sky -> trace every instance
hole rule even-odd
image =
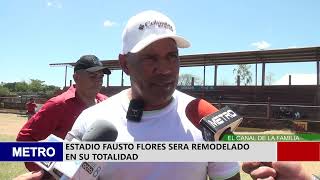
[[[311,47],[320,46],[320,0],[225,0],[200,0],[196,1],[174,0],[142,0],[136,1],[122,0],[112,1],[92,0],[88,1],[64,0],[0,0],[0,82],[28,81],[32,79],[44,80],[46,84],[64,87],[64,67],[49,67],[50,63],[74,62],[81,56],[85,54],[94,54],[102,60],[117,59],[122,46],[121,36],[123,28],[130,17],[144,10],[157,10],[167,15],[175,22],[178,34],[183,36],[191,42],[191,48],[180,50],[180,55],[207,53],[229,52],[265,49],[278,49],[300,47]],[[266,75],[271,74],[276,83],[289,74],[316,74],[316,63],[290,63],[288,64],[270,64],[266,66]],[[232,84],[234,80],[232,72],[233,66],[225,66],[218,69],[218,73],[223,73],[223,77],[219,75],[218,84]],[[180,73],[190,73],[201,78],[203,73],[201,68],[183,68]],[[120,71],[114,71],[110,77],[110,85],[120,85]],[[206,67],[206,85],[213,85],[213,67]],[[72,68],[68,68],[68,83],[72,76]],[[258,73],[261,73],[261,65],[258,65]],[[254,77],[254,69],[254,64],[251,68]],[[124,83],[129,84],[127,76]]]

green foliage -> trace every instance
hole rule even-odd
[[[21,81],[21,82],[5,83],[2,85],[7,88],[8,88],[10,92],[27,92],[29,90],[29,86],[28,83],[24,82],[26,81]]]
[[[235,81],[237,84],[237,76],[240,76],[240,84],[244,84],[245,86],[250,84],[252,81],[252,73],[250,71],[250,65],[246,64],[240,64],[235,68],[233,70],[233,74],[235,74]]]
[[[56,91],[60,90],[60,88],[56,86],[50,85],[48,86],[44,86],[43,89],[44,94],[45,92],[46,97],[48,97],[48,98],[53,96]]]
[[[15,89],[16,85],[16,82],[12,83],[4,83],[3,86],[4,87],[8,89],[9,89],[10,92],[16,92],[16,87]]]
[[[15,87],[15,91],[18,92],[28,92],[29,87],[28,83],[24,82],[26,81],[22,81],[20,82],[16,82]]]
[[[25,167],[23,162],[0,162],[0,179],[3,180],[11,179],[27,172],[27,170]],[[0,142],[4,142],[8,141],[13,142],[15,141],[16,136],[10,135],[4,135],[0,134]]]
[[[6,96],[10,95],[10,90],[8,88],[1,85],[0,86],[0,96]]]
[[[45,85],[43,83],[45,82],[40,80],[34,79],[29,80],[31,81],[29,85],[30,86],[30,90],[33,92],[34,92],[38,93],[43,91]]]
[[[54,93],[55,92],[60,89],[59,87],[51,85],[47,85],[43,83],[45,82],[40,80],[34,79],[30,79],[30,81],[29,83],[25,81],[9,83],[2,83],[0,86],[0,96],[4,96],[8,95],[17,94],[21,95],[22,94],[34,94],[43,95],[47,97],[52,97]]]

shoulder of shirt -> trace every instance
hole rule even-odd
[[[69,99],[75,98],[75,94],[76,88],[73,86],[72,86],[67,89],[67,90],[60,94],[56,96],[51,98],[51,99],[48,100],[50,101],[57,102],[61,102],[65,101]]]
[[[51,99],[52,101],[61,102],[61,103],[66,101],[70,99],[76,98],[76,88],[77,87],[73,86],[71,87],[66,91],[59,95],[52,98]],[[96,98],[100,101],[102,101],[108,98],[106,95],[99,93],[96,96]]]
[[[49,99],[44,105],[52,105],[61,106],[67,103],[65,102],[70,99],[75,98],[75,87],[70,87],[68,90],[60,94]]]
[[[70,99],[72,99],[67,97],[69,96],[67,96],[63,93],[57,96],[53,97],[46,102],[46,104],[48,103],[52,103],[58,105],[60,105],[65,104],[66,100]]]
[[[120,98],[121,94],[120,93],[122,92],[118,93],[110,97],[108,97],[104,100],[99,103],[84,110],[87,113],[95,112],[99,111],[99,113],[102,109],[105,113],[106,112],[115,108],[116,106],[115,102],[116,103],[120,103]]]
[[[52,102],[56,104],[63,104],[68,100],[76,98],[76,88],[73,86],[71,87],[66,91],[62,93],[61,94],[51,98],[47,101]],[[106,95],[99,93],[96,96],[96,97],[99,101],[103,101],[108,98]]]
[[[175,97],[178,101],[181,100],[179,101],[189,102],[193,100],[194,99],[196,98],[189,95],[178,90],[175,90],[174,95],[173,93],[174,99]]]

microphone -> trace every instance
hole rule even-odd
[[[205,141],[217,141],[221,140],[224,134],[233,134],[232,132],[238,127],[241,122],[243,118],[237,114],[227,106],[219,110],[206,101],[198,98],[191,101],[187,106],[185,112],[187,117],[192,123],[195,126],[200,130]]]
[[[139,99],[132,99],[129,104],[129,106],[127,112],[126,118],[131,121],[136,122],[140,122],[143,114],[144,106],[144,101]]]
[[[69,162],[37,162],[35,163],[52,175],[56,179],[64,180],[71,179],[79,179],[79,176],[81,179],[96,180],[100,173],[102,168],[101,163],[95,162],[67,161]],[[83,135],[79,131],[69,132],[66,137],[67,142],[71,142],[90,141],[115,141],[118,135],[118,131],[116,129],[114,125],[109,122],[102,120],[95,121]],[[63,142],[64,140],[52,134],[44,141],[49,142]]]
[[[118,133],[118,132],[115,126],[109,122],[107,121],[102,120],[98,120],[93,123],[85,133],[82,138],[82,141],[114,141],[117,139]]]

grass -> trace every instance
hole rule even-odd
[[[23,162],[0,162],[0,179],[3,180],[7,180],[12,179],[17,176],[23,174],[27,172],[27,170],[25,167]],[[0,133],[0,142],[7,141],[15,141],[16,136],[8,135],[1,135]]]
[[[27,172],[27,170],[24,165],[24,163],[20,162],[1,162],[0,165],[0,179],[2,180],[6,180],[13,179],[13,178],[18,176]]]

